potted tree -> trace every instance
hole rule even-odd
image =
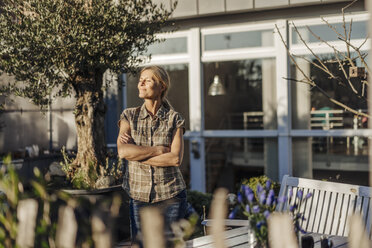
[[[54,98],[72,96],[76,97],[76,104],[74,110],[78,141],[76,157],[70,163],[67,170],[67,176],[74,181],[78,176],[81,180],[78,185],[83,188],[95,188],[99,177],[105,176],[106,151],[104,131],[104,118],[106,110],[103,95],[103,88],[108,86],[103,84],[103,75],[108,69],[113,73],[133,72],[138,64],[145,59],[144,53],[149,45],[160,40],[155,36],[165,25],[175,5],[168,9],[161,5],[156,5],[150,0],[68,0],[64,1],[56,0],[3,0],[0,5],[0,74],[5,73],[9,74],[14,79],[0,89],[3,94],[12,94],[23,97],[28,98],[42,109],[48,106]]]

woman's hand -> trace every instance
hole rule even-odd
[[[133,139],[130,135],[131,134],[123,133],[125,134],[121,134],[119,137],[119,141],[123,144],[134,144],[134,140]]]

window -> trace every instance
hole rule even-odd
[[[327,41],[340,41],[337,35],[327,24],[323,23],[322,24],[305,26],[298,26],[297,29],[301,36],[304,41],[308,43],[319,42],[319,40],[315,37],[317,36],[321,37],[322,40]],[[357,21],[352,23],[352,31],[350,35],[351,39],[365,39],[367,36],[367,21]],[[291,30],[292,36],[292,44],[303,44],[300,37],[293,26]],[[336,31],[340,34],[344,35],[343,23],[330,23]],[[349,26],[345,27],[348,33],[350,29]],[[312,35],[313,32],[316,36]]]
[[[293,138],[293,152],[294,176],[299,176],[311,174],[313,178],[321,180],[325,179],[333,181],[340,181],[346,183],[355,183],[355,178],[358,178],[358,184],[363,185],[368,185],[369,164],[368,153],[368,137],[352,136],[347,137],[322,137],[300,138]],[[308,159],[312,161],[310,166],[304,166],[308,163]]]
[[[244,179],[265,174],[277,175],[277,141],[273,138],[231,138],[227,139],[223,138],[207,138],[205,142],[207,190],[207,192],[212,192],[219,187],[224,187],[230,190],[230,192],[236,192],[238,187],[243,179]]]
[[[224,129],[246,130],[249,129],[276,129],[276,105],[275,60],[273,59],[254,59],[250,60],[229,61],[221,62],[208,62],[203,64],[204,77],[205,121],[205,129],[219,130]],[[216,75],[225,89],[224,95],[210,95],[209,90]]]
[[[177,37],[173,38],[168,38],[166,39],[162,42],[153,44],[148,47],[147,54],[156,55],[177,54],[183,53],[187,53],[187,37]]]
[[[344,74],[340,69],[339,65],[333,54],[323,54],[320,57],[330,70],[339,80],[330,78],[329,75],[317,67],[320,63],[313,57],[307,55],[307,61],[312,61],[315,65],[303,60],[299,59],[298,64],[307,75],[318,84],[319,88],[317,87],[312,88],[308,85],[298,82],[292,84],[292,103],[293,114],[292,116],[293,128],[298,129],[321,129],[325,130],[336,129],[363,129],[368,128],[367,121],[368,117],[357,116],[351,112],[347,111],[343,107],[331,102],[330,98],[334,99],[359,112],[367,113],[367,88],[363,84],[362,79],[358,78],[352,78],[351,83],[358,92],[358,94],[354,93],[351,87],[346,79]],[[292,75],[299,80],[303,78],[302,74],[292,65]],[[356,66],[362,66],[359,59],[355,59]],[[344,69],[348,74],[349,70],[349,66],[345,65]],[[352,54],[351,57],[356,58],[357,54]],[[363,86],[365,89],[363,93]]]
[[[273,46],[274,42],[273,35],[273,30],[259,30],[257,31],[250,31],[229,33],[217,34],[208,34],[204,36],[204,50],[207,51],[229,49],[243,48],[258,47],[269,46]]]

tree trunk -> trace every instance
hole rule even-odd
[[[106,148],[104,128],[105,109],[105,105],[103,97],[102,83],[103,73],[96,73],[95,75],[89,78],[80,79],[75,86],[76,95],[75,116],[75,121],[77,129],[78,143],[78,151],[76,157],[73,163],[75,167],[72,173],[76,173],[76,169],[80,168],[87,173],[93,165],[97,172],[101,172],[100,167],[105,166]]]

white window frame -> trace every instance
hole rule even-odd
[[[231,25],[217,26],[205,28],[201,28],[201,44],[202,42],[201,58],[202,62],[225,61],[240,60],[262,58],[274,58],[273,54],[275,53],[275,46],[261,47],[236,48],[230,49],[225,49],[209,51],[205,51],[205,41],[204,36],[206,35],[247,32],[251,31],[270,30],[274,31],[275,25],[274,27],[275,22],[264,22],[260,23],[255,23],[245,24]],[[274,41],[274,34],[273,39]]]
[[[149,57],[145,57],[145,62],[141,64],[141,66],[158,65],[166,65],[175,64],[190,63],[191,58],[190,55],[190,46],[191,32],[189,31],[177,31],[173,33],[162,33],[156,34],[156,37],[160,39],[177,38],[186,38],[187,40],[187,52],[185,53],[178,53],[162,55],[152,55],[150,60],[150,58]]]

